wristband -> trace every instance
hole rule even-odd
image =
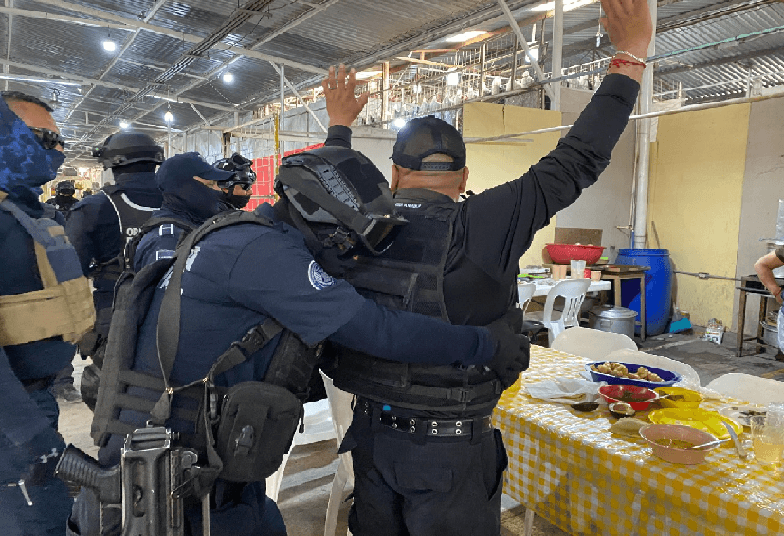
[[[621,51],[616,51],[615,55],[613,57],[617,56],[619,54],[623,54],[642,64],[646,68],[647,64],[644,59],[640,58],[629,52],[628,51],[620,50]]]

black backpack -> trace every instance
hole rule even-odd
[[[231,225],[250,223],[271,226],[271,220],[249,212],[235,211],[213,218],[184,238],[178,246],[173,258],[156,261],[135,274],[130,271],[123,274],[116,288],[113,314],[91,434],[97,445],[104,446],[112,434],[126,435],[138,427],[118,420],[121,409],[130,409],[151,414],[151,422],[163,425],[171,416],[194,423],[196,432],[192,435],[181,434],[181,446],[194,448],[208,469],[202,471],[200,487],[208,489],[215,477],[237,482],[261,481],[277,469],[288,451],[303,414],[303,404],[308,394],[308,385],[322,346],[308,347],[294,334],[270,318],[253,328],[239,341],[235,341],[215,362],[206,377],[187,385],[176,386],[169,384],[169,378],[179,344],[181,279],[191,248],[208,234]],[[157,340],[163,377],[131,370],[135,355],[138,336],[156,289],[164,278],[169,279],[159,315]],[[245,382],[227,388],[215,387],[214,378],[247,359],[279,334],[281,337],[264,380]],[[188,410],[170,405],[174,393],[197,400],[198,410]],[[127,392],[131,386],[147,388],[161,393],[158,402]]]

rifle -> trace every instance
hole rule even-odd
[[[184,536],[183,490],[187,490],[192,470],[198,471],[196,451],[171,446],[176,435],[169,428],[149,426],[131,432],[126,438],[119,465],[106,469],[100,467],[97,461],[73,445],[69,445],[64,452],[55,470],[55,475],[64,480],[89,488],[96,494],[101,505],[101,534],[104,534],[103,507],[122,507],[122,527],[121,536]],[[209,493],[202,500],[204,535],[209,536]]]

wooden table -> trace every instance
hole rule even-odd
[[[550,280],[535,280],[536,289],[533,295],[535,297],[547,296],[549,292],[557,283],[557,281],[551,285],[543,282],[544,281],[552,281]],[[597,281],[591,280],[591,282],[587,292],[609,291],[611,288],[611,282],[601,280]],[[529,283],[518,283],[518,286],[522,284],[531,284]]]
[[[743,342],[752,341],[756,342],[755,353],[760,353],[763,346],[771,348],[779,349],[763,342],[763,328],[761,323],[765,321],[768,310],[769,300],[774,298],[760,281],[757,275],[742,276],[740,286],[736,287],[739,291],[739,300],[738,304],[736,357],[741,357]],[[745,316],[747,296],[748,293],[760,295],[760,301],[758,321],[756,328],[756,337],[744,337]],[[776,277],[776,281],[779,286],[784,286],[784,279]]]
[[[623,272],[602,271],[602,279],[607,280],[612,282],[614,293],[614,304],[619,307],[622,305],[621,296],[621,280],[634,279],[638,279],[640,287],[640,306],[639,321],[635,321],[635,324],[640,326],[640,337],[643,342],[646,338],[646,324],[647,320],[646,309],[646,288],[645,279],[647,268],[643,270]]]
[[[784,485],[781,468],[770,468],[752,459],[741,461],[730,442],[711,451],[703,464],[690,466],[670,463],[653,456],[645,440],[612,435],[609,430],[612,419],[605,406],[592,413],[580,413],[563,404],[550,403],[530,397],[519,382],[505,392],[494,414],[493,422],[502,431],[509,459],[504,491],[514,499],[566,532],[577,535],[627,536],[632,535],[784,535]],[[522,385],[559,377],[577,377],[588,359],[532,345],[530,368],[520,376]],[[702,407],[715,410],[722,405],[719,401],[703,401]]]

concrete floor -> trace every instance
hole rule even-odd
[[[290,536],[315,536],[323,534],[325,514],[334,473],[337,467],[336,448],[334,439],[295,447],[286,467],[278,499]],[[725,333],[721,345],[700,340],[703,329],[695,326],[693,332],[655,336],[643,342],[636,340],[641,350],[675,359],[691,365],[700,374],[702,385],[727,372],[741,372],[784,381],[784,361],[782,354],[766,353],[751,355],[754,349],[750,343],[745,346],[743,358],[735,358],[735,333]],[[67,442],[72,442],[93,456],[96,451],[89,436],[92,413],[82,403],[62,403],[61,408],[60,429]],[[502,536],[522,534],[525,508],[504,495],[502,521]],[[538,517],[535,519],[533,535],[538,536],[559,536],[567,534]],[[344,502],[340,512],[336,535],[345,534],[348,503]],[[76,385],[87,362],[78,358],[74,361]]]

